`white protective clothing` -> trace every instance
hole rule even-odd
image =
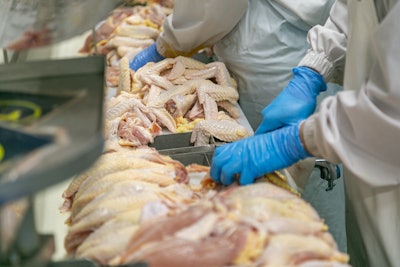
[[[169,16],[164,26],[164,31],[157,42],[158,48],[163,46],[158,43],[167,44],[177,51],[191,51],[197,48],[214,45],[214,51],[218,60],[224,62],[238,83],[239,93],[239,103],[253,129],[257,128],[262,119],[261,114],[262,109],[286,86],[292,77],[290,70],[301,60],[307,49],[306,35],[309,29],[316,24],[324,24],[328,16],[333,0],[310,0],[306,1],[278,0],[244,0],[219,0],[185,1],[176,0],[173,16]]]
[[[313,155],[322,157],[332,162],[342,162],[344,166],[344,176],[346,196],[346,220],[348,247],[351,264],[356,267],[380,266],[391,267],[400,266],[400,228],[398,224],[400,217],[400,143],[397,139],[400,135],[400,77],[398,73],[400,66],[400,4],[395,0],[348,0],[338,0],[333,8],[329,19],[324,27],[316,26],[309,33],[310,49],[299,65],[312,67],[317,70],[328,80],[343,69],[346,60],[346,66],[344,76],[344,91],[338,93],[333,97],[326,98],[319,107],[319,111],[303,122],[305,145]]]

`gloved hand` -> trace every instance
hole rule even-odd
[[[292,125],[303,119],[305,119],[313,113],[316,107],[316,99],[319,93],[327,89],[323,76],[307,67],[297,67],[293,69],[293,78],[282,92],[267,106],[262,111],[263,120],[254,134],[257,134],[265,133],[287,125]]]
[[[132,70],[136,71],[147,63],[150,62],[158,62],[164,59],[166,59],[157,51],[156,44],[157,43],[153,43],[153,44],[137,54],[129,64],[129,66]]]
[[[287,126],[271,132],[253,136],[219,147],[215,150],[210,171],[210,175],[214,181],[227,185],[234,182],[236,174],[240,174],[239,184],[245,185],[253,182],[255,178],[259,177],[263,175],[289,166],[304,158],[312,156],[304,149],[301,143],[299,133],[300,121],[298,124]]]

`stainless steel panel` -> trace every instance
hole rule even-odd
[[[190,152],[195,151],[209,151],[213,150],[215,146],[215,140],[211,137],[208,145],[204,146],[198,146],[196,147],[190,142],[191,132],[186,133],[166,134],[157,136],[152,144],[148,145],[157,149],[160,153],[169,155],[173,154]]]
[[[213,154],[214,150],[209,150],[211,151],[194,151],[183,153],[179,153],[168,155],[172,158],[179,161],[186,166],[194,163],[206,166],[210,166],[211,164]]]
[[[45,107],[44,99],[48,102],[48,111],[43,113],[38,117],[33,117],[28,121],[21,120],[7,121],[6,117],[14,111],[8,109],[2,118],[5,120],[0,120],[1,132],[14,131],[14,136],[27,137],[26,140],[43,139],[48,142],[22,152],[18,150],[17,156],[7,158],[7,153],[11,152],[14,146],[21,145],[17,142],[8,142],[4,139],[0,141],[3,147],[8,147],[5,152],[5,160],[0,162],[0,205],[23,196],[28,195],[66,179],[82,171],[90,166],[102,152],[103,146],[103,116],[104,82],[104,57],[96,56],[95,57],[10,64],[0,66],[0,93],[2,97],[0,105],[0,115],[3,103],[11,103],[20,97],[35,105]],[[60,97],[66,100],[55,104],[54,99]],[[16,111],[21,110],[20,106],[15,106]]]

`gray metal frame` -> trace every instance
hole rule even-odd
[[[16,131],[20,131],[28,134],[51,135],[54,141],[50,144],[17,159],[7,162],[7,166],[2,168],[5,163],[0,164],[0,204],[31,194],[71,177],[89,167],[103,151],[103,117],[104,81],[104,57],[96,56],[94,57],[60,60],[41,61],[11,64],[0,66],[0,92],[27,93],[34,95],[62,95],[71,97],[70,101],[57,108],[30,125],[11,125],[3,124],[2,127],[9,127]]]

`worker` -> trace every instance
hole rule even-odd
[[[148,62],[157,62],[167,57],[190,56],[207,47],[212,47],[217,60],[225,63],[230,73],[237,80],[239,95],[239,104],[252,128],[256,129],[262,119],[261,112],[264,107],[277,96],[282,89],[291,79],[290,69],[298,63],[307,51],[307,32],[312,26],[325,23],[334,0],[280,1],[216,0],[188,1],[176,0],[173,13],[166,20],[163,26],[163,31],[154,44],[140,53],[130,62],[130,66],[133,70],[137,70]],[[314,160],[300,162],[286,170],[296,181],[296,189],[301,192],[305,200],[315,207],[328,226],[341,251],[346,251],[346,239],[344,226],[344,203],[343,180],[337,180],[334,190],[326,192],[326,182],[320,179],[320,172],[313,170]],[[330,83],[329,88],[329,94],[341,88]],[[310,104],[314,110],[316,102]],[[330,201],[325,200],[328,194]],[[323,98],[320,93],[319,100]]]
[[[315,26],[308,32],[309,49],[305,56],[293,70],[293,78],[284,90],[263,111],[263,120],[254,136],[216,148],[210,174],[216,181],[231,185],[236,175],[240,175],[240,184],[251,184],[256,177],[290,165],[311,155],[324,158],[332,162],[343,162],[346,199],[346,208],[347,246],[351,264],[355,267],[400,266],[400,228],[397,224],[400,220],[400,143],[398,139],[400,135],[400,77],[398,73],[400,66],[400,3],[396,1],[370,0],[356,1],[337,0],[334,5],[325,26]],[[316,96],[323,88],[323,83],[343,74],[343,90],[323,100],[317,111],[313,113],[308,104],[314,101]],[[289,105],[293,108],[285,109]]]
[[[240,106],[253,129],[257,127],[262,120],[261,111],[280,91],[292,77],[288,71],[301,60],[307,49],[307,32],[314,25],[324,23],[328,17],[330,8],[335,0],[310,0],[306,2],[285,0],[277,1],[219,0],[192,1],[176,0],[172,15],[168,16],[163,26],[163,30],[154,44],[137,55],[130,63],[131,69],[136,70],[148,62],[157,62],[168,57],[175,57],[179,55],[192,56],[203,48],[212,46],[217,60],[225,63],[230,73],[235,79],[238,85]]]

